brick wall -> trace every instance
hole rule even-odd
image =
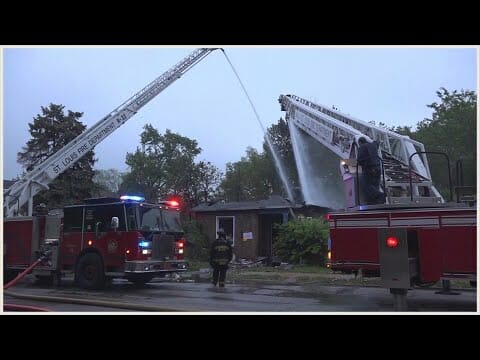
[[[235,226],[234,253],[237,260],[241,258],[248,259],[255,259],[257,256],[258,248],[259,232],[258,215],[254,213],[220,213],[210,214],[196,213],[196,220],[203,225],[202,226],[203,231],[212,243],[216,235],[216,216],[235,216]],[[253,239],[243,240],[243,232],[253,232]]]

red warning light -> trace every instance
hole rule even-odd
[[[178,201],[176,200],[172,200],[168,201],[169,206],[174,207],[178,207],[180,205]]]
[[[394,248],[398,246],[398,239],[395,237],[391,236],[387,238],[386,241],[387,246],[391,248]]]

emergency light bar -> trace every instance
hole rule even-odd
[[[141,202],[145,201],[145,198],[140,196],[128,195],[124,195],[119,198],[123,201],[136,201]]]

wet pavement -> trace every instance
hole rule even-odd
[[[178,311],[200,313],[229,313],[233,312],[264,313],[282,313],[286,312],[305,313],[393,312],[393,298],[387,289],[375,287],[343,286],[335,286],[312,283],[291,285],[256,283],[229,284],[224,288],[219,288],[205,282],[180,282],[173,280],[155,280],[141,288],[137,288],[132,284],[124,280],[114,280],[105,290],[85,291],[75,286],[72,281],[67,279],[59,288],[39,286],[27,280],[8,290],[18,294],[66,298],[67,303],[39,302],[41,301],[14,298],[5,294],[3,302],[39,306],[60,312],[76,312],[81,311],[98,312],[117,312],[134,311],[136,305],[140,311],[173,312]],[[408,292],[407,299],[410,312],[477,312],[477,296],[476,289],[467,289],[456,295],[444,295],[435,293],[439,289],[413,289]],[[85,299],[100,302],[105,306],[90,306],[83,304],[73,304],[78,299]]]

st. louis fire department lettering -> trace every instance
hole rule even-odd
[[[75,152],[73,152],[62,160],[62,164],[64,167],[68,167],[68,165],[78,157],[77,153]]]
[[[112,131],[115,129],[115,124],[116,123],[112,122],[91,137],[88,141],[88,144],[92,147],[94,146],[110,133]]]

